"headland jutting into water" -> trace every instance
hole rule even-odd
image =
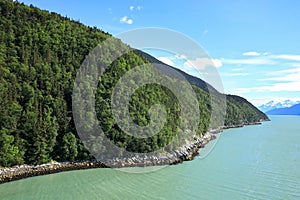
[[[25,165],[16,166],[9,168],[4,168],[0,169],[0,184],[25,178],[56,173],[67,171],[76,170],[90,169],[95,168],[110,168],[133,167],[145,167],[149,166],[170,165],[181,163],[184,161],[189,161],[194,159],[194,157],[198,155],[198,151],[200,148],[204,148],[207,143],[212,140],[216,139],[216,134],[220,133],[225,129],[235,128],[239,128],[248,125],[260,125],[262,122],[257,122],[255,123],[245,124],[228,126],[224,126],[214,130],[211,130],[204,135],[203,137],[199,138],[195,138],[195,140],[189,144],[182,147],[180,149],[168,154],[164,155],[159,155],[146,157],[142,157],[136,156],[132,158],[117,159],[109,161],[109,163],[104,163],[97,161],[89,161],[67,162],[54,162],[35,166]]]

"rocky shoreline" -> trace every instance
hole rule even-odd
[[[198,155],[198,150],[206,145],[210,141],[216,139],[215,133],[216,134],[221,132],[225,129],[242,127],[246,125],[257,125],[262,123],[258,122],[256,123],[246,124],[231,126],[224,126],[214,130],[211,130],[205,134],[202,138],[197,138],[191,143],[171,153],[165,155],[161,155],[145,157],[138,157],[119,159],[113,160],[105,164],[101,162],[97,161],[68,162],[56,162],[35,166],[24,165],[7,168],[0,168],[0,184],[25,178],[36,176],[51,174],[66,171],[87,169],[98,168],[110,168],[133,167],[141,167],[159,165],[172,165],[195,159],[193,158]]]

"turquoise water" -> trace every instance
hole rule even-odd
[[[262,199],[300,199],[300,117],[281,116],[271,118],[272,122],[267,122],[260,126],[250,126],[242,128],[226,130],[220,136],[218,143],[210,154],[203,159],[197,158],[193,161],[174,166],[169,166],[151,173],[139,174],[127,173],[110,169],[97,169],[68,172],[26,179],[0,185],[0,199],[40,199],[164,199],[205,199],[209,200]]]

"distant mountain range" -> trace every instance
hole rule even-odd
[[[300,115],[300,103],[298,104],[297,104],[287,108],[278,108],[271,110],[267,112],[266,113],[266,114],[271,115]]]
[[[267,103],[263,104],[257,107],[262,111],[265,112],[265,113],[272,110],[282,108],[288,108],[296,104],[299,104],[300,102],[300,101],[285,100],[281,101],[277,101],[273,100],[274,101],[271,101]]]

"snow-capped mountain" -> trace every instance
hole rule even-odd
[[[286,108],[279,108],[271,110],[267,112],[266,113],[266,114],[271,115],[300,115],[300,104],[297,104],[290,107]]]
[[[275,109],[280,108],[287,108],[299,103],[300,103],[300,101],[295,101],[289,100],[277,101],[273,100],[269,102],[261,105],[257,107],[262,111],[265,112]]]

